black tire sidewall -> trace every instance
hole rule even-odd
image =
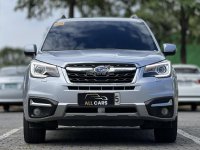
[[[177,119],[177,117],[172,123],[171,127],[167,128],[156,128],[154,129],[154,133],[155,141],[158,142],[164,142],[171,143],[176,141],[177,133],[177,125],[178,127],[177,122],[178,122]]]
[[[38,129],[31,127],[30,128],[30,123],[27,121],[26,120],[24,116],[23,120],[23,124],[24,128],[23,133],[24,131],[24,141],[27,143],[41,143],[45,141],[46,130],[44,129]]]

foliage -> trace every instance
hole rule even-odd
[[[171,39],[174,37],[177,30],[176,27],[177,27],[177,23],[176,19],[172,16],[170,16],[168,12],[164,8],[163,3],[157,3],[157,0],[152,0],[154,1],[146,1],[142,3],[141,8],[137,11],[137,15],[145,20],[153,31],[157,39],[160,44],[166,42],[177,42],[177,39]],[[171,36],[172,35],[174,36]]]
[[[150,27],[153,31],[157,38],[160,44],[166,42],[175,43],[180,46],[180,60],[183,64],[187,62],[187,44],[197,43],[200,42],[200,27],[198,24],[200,20],[200,0],[18,0],[15,10],[27,10],[27,18],[43,18],[51,14],[54,10],[62,8],[68,10],[69,17],[74,17],[74,12],[75,8],[83,17],[112,16],[129,17],[133,14],[137,13],[137,15],[147,21]]]
[[[181,46],[180,50],[181,49],[180,53],[181,57],[181,61],[182,63],[186,63],[187,59],[186,58],[187,52],[186,54],[187,42],[189,34],[196,30],[198,26],[195,24],[196,20],[200,15],[200,1],[196,0],[175,0],[177,1],[169,0],[142,0],[142,3],[140,11],[140,15],[149,19],[146,20],[149,20],[153,26],[154,31],[160,31],[158,32],[160,33],[156,32],[159,38],[163,40],[170,36],[172,32],[179,33],[180,40],[179,38],[178,41],[179,39]],[[194,36],[196,36],[195,33]]]
[[[24,56],[24,54],[22,50],[20,49],[15,49],[7,47],[3,49],[0,52],[0,67],[4,66],[17,65],[27,65],[30,60]]]
[[[190,52],[187,56],[187,63],[190,64],[195,64],[199,66],[200,68],[200,63],[199,59],[200,61],[199,49],[200,45],[198,44],[188,44],[187,46],[187,50]],[[172,63],[173,64],[178,64],[182,61],[180,61],[180,56],[179,58],[180,54],[180,45],[176,46],[178,47],[177,54],[173,56],[167,56],[167,60],[168,58]]]
[[[85,17],[90,16],[106,16],[111,13],[112,13],[111,7],[114,0],[18,0],[16,5],[15,10],[27,10],[27,18],[37,18],[41,19],[46,17],[52,14],[52,12],[56,9],[66,9],[66,13],[68,9],[69,12],[67,13],[69,18],[75,17],[74,16],[74,11],[75,9],[79,11],[81,14],[81,15]]]

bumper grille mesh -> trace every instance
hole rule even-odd
[[[105,113],[136,113],[137,111],[135,107],[131,106],[111,106],[113,107],[109,106],[111,107],[105,107]],[[73,106],[68,106],[66,110],[66,113],[98,113],[98,108],[96,107],[89,107]]]
[[[68,89],[71,90],[134,90],[135,87],[133,86],[68,86]]]

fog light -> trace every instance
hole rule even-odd
[[[174,111],[174,101],[173,97],[159,97],[161,98],[152,99],[145,102],[146,107],[149,115],[162,118],[169,118],[173,117]]]
[[[162,115],[166,116],[167,114],[168,116],[169,110],[166,108],[162,108],[161,111]]]
[[[41,110],[39,108],[35,108],[33,111],[33,114],[36,116],[40,116],[41,114]]]
[[[29,116],[33,118],[41,118],[51,116],[54,114],[58,104],[58,102],[53,100],[41,98],[31,97],[29,99],[29,106],[28,110],[29,112]]]

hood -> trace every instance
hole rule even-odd
[[[134,64],[138,67],[140,67],[155,63],[164,60],[165,58],[161,52],[155,51],[144,51],[124,50],[67,50],[65,51],[48,51],[40,53],[36,56],[36,60],[38,60],[44,62],[62,67],[64,67],[68,64],[73,63],[106,63],[130,63]]]

